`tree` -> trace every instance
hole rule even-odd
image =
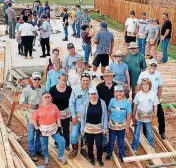
[[[78,0],[78,4],[80,5],[81,8],[82,2],[85,0]]]

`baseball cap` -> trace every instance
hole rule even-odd
[[[33,80],[35,78],[40,78],[41,80],[41,73],[39,72],[33,72],[32,76]]]
[[[155,59],[150,59],[149,61],[149,65],[154,64],[158,65],[157,64],[157,60]]]
[[[89,94],[96,93],[97,95],[97,90],[94,88],[90,88],[88,92]]]
[[[107,28],[107,23],[103,22],[101,22],[100,25],[102,28]]]
[[[131,11],[130,12],[131,15],[135,15],[135,13],[133,10]]]
[[[86,8],[84,8],[83,11],[88,11],[88,9]]]
[[[117,85],[114,87],[114,91],[123,91],[124,89],[122,85]]]
[[[84,30],[87,28],[89,28],[89,26],[87,25],[82,25],[81,29]]]
[[[104,71],[103,76],[112,75],[113,76],[114,75],[112,71],[108,69]]]
[[[67,44],[67,49],[75,48],[73,44],[74,43],[71,43]]]

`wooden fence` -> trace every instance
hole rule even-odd
[[[136,12],[136,17],[139,18],[141,17],[142,12],[146,12],[148,15],[148,17],[155,18],[159,19],[160,23],[161,26],[163,22],[162,18],[162,14],[166,11],[169,15],[170,19],[172,23],[172,34],[171,43],[176,45],[176,10],[172,9],[165,8],[153,7],[149,5],[137,3],[121,0],[95,0],[94,3],[96,9],[99,9],[101,14],[105,14],[118,21],[119,23],[124,24],[126,19],[129,17],[129,13],[132,9],[133,10]]]

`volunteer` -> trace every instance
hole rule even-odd
[[[81,109],[83,105],[84,102],[88,100],[89,96],[88,97],[88,93],[90,82],[90,75],[87,73],[83,73],[81,76],[81,85],[76,86],[78,87],[73,88],[69,102],[69,107],[71,112],[72,118],[72,126],[71,137],[72,151],[69,155],[70,158],[74,158],[77,155],[78,151],[78,137],[80,133],[81,123]],[[82,155],[86,155],[87,154],[85,149],[83,148],[83,144],[81,144],[81,153]]]
[[[86,8],[83,9],[83,14],[81,16],[80,20],[81,26],[85,25],[89,26],[90,24],[91,18],[90,20],[90,15],[88,13],[88,9]]]
[[[73,32],[72,36],[76,36],[76,26],[75,28],[76,24],[75,20],[76,18],[76,8],[74,7],[72,8],[71,17],[71,24]]]
[[[126,156],[125,153],[125,134],[129,135],[129,131],[131,116],[131,111],[132,113],[131,105],[130,101],[125,98],[124,93],[124,89],[122,85],[116,85],[114,88],[114,95],[115,97],[111,99],[108,107],[109,113],[109,141],[108,146],[106,159],[109,160],[112,155],[112,153],[114,149],[114,143],[117,136],[117,141],[119,152],[119,156],[122,162],[123,162],[123,158]]]
[[[44,92],[42,98],[42,104],[40,104],[38,109],[34,111],[32,118],[32,122],[35,128],[37,136],[40,136],[41,143],[42,149],[42,153],[44,157],[44,162],[47,166],[49,164],[49,160],[48,143],[48,139],[50,135],[59,145],[58,154],[58,161],[62,162],[62,164],[66,164],[67,162],[64,156],[65,142],[65,140],[61,133],[60,112],[57,107],[57,106],[52,103],[52,98],[49,92]]]
[[[63,16],[63,25],[65,37],[63,40],[64,41],[68,41],[68,24],[69,26],[68,19],[68,15],[67,10],[65,7],[63,10],[64,15]]]
[[[137,93],[134,99],[133,117],[133,121],[136,120],[134,123],[135,123],[135,127],[132,144],[132,148],[135,154],[139,145],[140,131],[143,124],[145,125],[146,131],[146,136],[149,143],[153,148],[154,146],[153,136],[152,129],[152,119],[157,116],[157,106],[159,102],[159,101],[156,94],[155,93],[151,91],[152,85],[151,81],[150,80],[146,78],[147,79],[142,79],[141,84],[141,86],[140,84],[142,90],[138,92]]]
[[[103,155],[102,148],[102,142],[103,134],[106,134],[107,130],[107,110],[106,105],[104,101],[98,98],[98,95],[96,89],[90,88],[89,91],[89,100],[87,100],[83,106],[81,113],[81,133],[82,135],[86,134],[86,137],[88,145],[88,156],[92,165],[95,165],[94,156],[93,152],[94,140],[95,140],[97,151],[97,161],[98,161],[100,166],[104,166],[104,164],[102,161],[102,153]]]
[[[34,110],[38,108],[41,101],[42,94],[45,92],[45,88],[40,84],[41,78],[41,74],[38,72],[34,72],[31,78],[32,84],[27,86],[23,91],[21,95],[19,103],[24,107],[28,109],[27,115],[28,133],[28,149],[29,155],[33,161],[38,161],[38,159],[36,156],[37,153],[41,153],[41,146],[40,139],[38,135],[35,136],[36,132],[33,125],[31,121],[32,114]]]
[[[161,76],[160,72],[156,71],[157,67],[157,61],[155,59],[151,59],[150,61],[149,59],[149,65],[146,71],[145,71],[140,74],[137,84],[138,82],[138,90],[141,90],[140,85],[142,81],[142,79],[147,78],[149,78],[150,79],[152,83],[152,87],[151,90],[157,95],[159,100],[161,101],[163,80]],[[162,139],[166,139],[165,130],[165,116],[162,107],[161,102],[158,104],[157,113],[157,114],[159,125],[159,132],[161,136]]]
[[[83,14],[81,12],[80,5],[77,5],[75,6],[76,10],[76,17],[75,21],[76,27],[76,34],[75,38],[80,38],[80,34],[81,28],[80,29],[81,25],[81,21],[80,23],[81,14]]]
[[[61,65],[59,60],[55,60],[53,63],[53,69],[49,70],[47,76],[46,86],[46,90],[49,91],[51,87],[57,84],[58,82],[58,77],[65,72],[64,69],[61,68]]]
[[[8,7],[9,0],[4,0],[3,9],[4,25],[6,25],[5,30],[6,28],[5,32],[5,35],[8,35],[8,16],[6,12],[6,10]]]

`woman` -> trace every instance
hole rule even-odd
[[[66,85],[68,76],[65,74],[61,74],[58,78],[58,84],[54,86],[50,89],[50,93],[53,99],[53,103],[57,106],[60,111],[61,124],[63,131],[63,135],[66,141],[66,145],[65,149],[69,151],[71,149],[69,148],[70,142],[69,130],[70,124],[70,119],[69,102],[70,96],[72,91],[71,87]]]
[[[61,133],[60,118],[60,113],[57,107],[57,106],[52,103],[51,104],[52,99],[50,93],[48,92],[44,92],[42,98],[42,104],[40,104],[38,109],[34,111],[32,118],[32,122],[35,128],[37,135],[41,136],[40,137],[41,144],[42,148],[42,153],[44,157],[44,163],[47,164],[49,163],[48,143],[48,137],[50,136],[59,144],[58,157],[58,161],[63,162],[61,163],[66,164],[67,162],[64,156],[63,157],[65,146],[65,142],[64,138]]]
[[[121,51],[117,51],[115,55],[114,54],[115,60],[115,62],[112,62],[109,67],[109,69],[113,72],[115,76],[114,75],[113,81],[118,84],[124,85],[125,90],[125,94],[126,98],[129,98],[130,84],[130,78],[128,69],[128,65],[127,64],[123,62],[123,58],[124,56],[122,52]]]
[[[146,40],[150,49],[150,52],[151,58],[157,59],[157,56],[156,49],[160,42],[160,28],[158,19],[154,19],[152,25],[152,26],[148,31],[148,36]]]
[[[95,32],[93,31],[91,31],[91,27],[87,26],[89,25],[84,25],[80,28],[83,30],[81,34],[81,35],[83,42],[82,47],[84,51],[84,58],[86,63],[88,67],[92,67],[89,65],[89,58],[91,51],[91,39],[94,35],[95,37]]]
[[[18,30],[18,39],[20,42],[20,38],[21,39],[24,46],[24,51],[25,55],[24,59],[33,59],[32,55],[33,43],[34,36],[37,36],[36,32],[34,28],[31,24],[27,23],[28,22],[28,18],[27,16],[23,16],[23,21],[25,22],[21,25],[20,26]],[[29,55],[27,58],[28,53],[29,51]]]
[[[55,60],[53,63],[53,69],[49,70],[48,74],[47,75],[46,87],[47,91],[49,91],[51,87],[57,84],[58,82],[58,77],[65,72],[64,69],[61,68],[61,65],[59,60]]]
[[[132,149],[136,152],[139,145],[139,143],[140,131],[143,124],[145,125],[146,131],[146,136],[149,143],[153,148],[154,146],[152,131],[152,118],[156,117],[157,115],[157,106],[159,103],[156,93],[152,92],[151,90],[152,84],[150,80],[148,79],[143,79],[141,85],[142,90],[138,92],[137,93],[134,99],[133,117],[133,121],[136,120],[134,123],[135,123],[135,129],[132,144]]]
[[[117,142],[119,150],[119,156],[122,162],[123,162],[123,158],[125,157],[125,133],[128,135],[131,117],[131,105],[129,100],[125,98],[124,97],[124,89],[122,85],[116,85],[114,88],[114,92],[115,98],[113,98],[111,99],[108,107],[109,113],[109,141],[108,146],[106,159],[109,160],[112,155],[112,153],[114,149],[114,143],[117,136]]]
[[[102,148],[102,144],[103,134],[105,134],[107,130],[107,112],[106,105],[104,101],[100,99],[98,99],[98,97],[96,89],[90,88],[88,94],[89,92],[89,99],[83,106],[83,108],[81,112],[81,129],[82,137],[86,132],[86,137],[88,145],[88,154],[90,161],[92,165],[95,165],[93,150],[94,141],[95,139],[97,151],[97,159],[99,163],[100,166],[104,166],[104,164],[102,161],[102,153],[103,155]]]
[[[53,64],[54,60],[59,60],[59,49],[55,48],[54,48],[52,52],[52,54],[51,58],[48,59],[45,64],[44,71],[44,80],[48,79],[47,78],[47,74],[49,70],[53,69]]]
[[[63,10],[64,15],[63,16],[63,29],[64,27],[65,39],[64,37],[63,41],[68,41],[68,24],[69,26],[68,19],[68,15],[67,10],[65,7]]]

